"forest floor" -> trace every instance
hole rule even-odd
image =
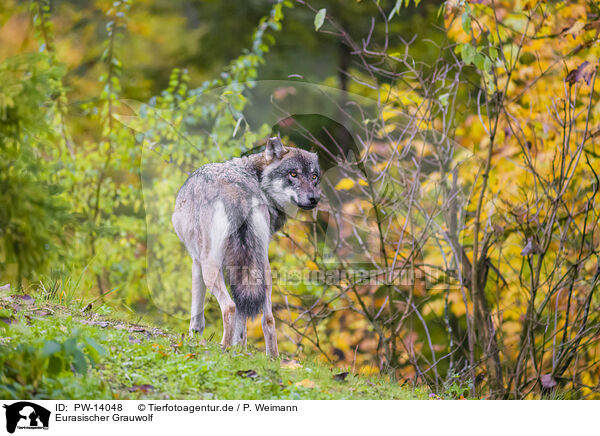
[[[425,390],[404,387],[384,377],[357,375],[316,362],[269,358],[260,350],[237,347],[222,351],[218,343],[176,334],[149,325],[140,325],[100,315],[90,308],[72,309],[26,295],[0,293],[0,372],[0,398],[7,399],[275,399],[427,399]]]

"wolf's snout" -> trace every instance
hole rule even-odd
[[[312,196],[305,197],[305,201],[298,202],[296,203],[300,208],[308,210],[314,209],[317,205],[320,199],[320,195],[310,195]]]

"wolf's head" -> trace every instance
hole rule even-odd
[[[276,204],[281,209],[287,211],[291,208],[298,207],[309,210],[315,208],[320,199],[320,180],[321,174],[317,154],[296,148],[284,147],[279,137],[273,137],[268,140],[264,154],[265,158],[265,166],[262,173],[261,186],[263,190]]]

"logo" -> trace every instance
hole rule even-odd
[[[43,407],[31,402],[22,401],[7,405],[2,405],[6,410],[6,428],[9,433],[14,433],[16,429],[48,429],[50,416],[51,412]]]

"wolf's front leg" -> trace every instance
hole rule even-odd
[[[192,294],[191,315],[191,319],[189,329],[189,334],[192,338],[196,332],[200,336],[203,332],[205,327],[204,306],[206,290],[206,286],[202,277],[202,273],[200,263],[194,259],[192,267]]]
[[[266,347],[266,354],[273,357],[278,357],[278,352],[277,339],[275,325],[275,321],[272,312],[272,304],[271,300],[272,286],[272,279],[270,267],[267,262],[265,269],[266,294],[265,303],[264,302],[262,324]]]

